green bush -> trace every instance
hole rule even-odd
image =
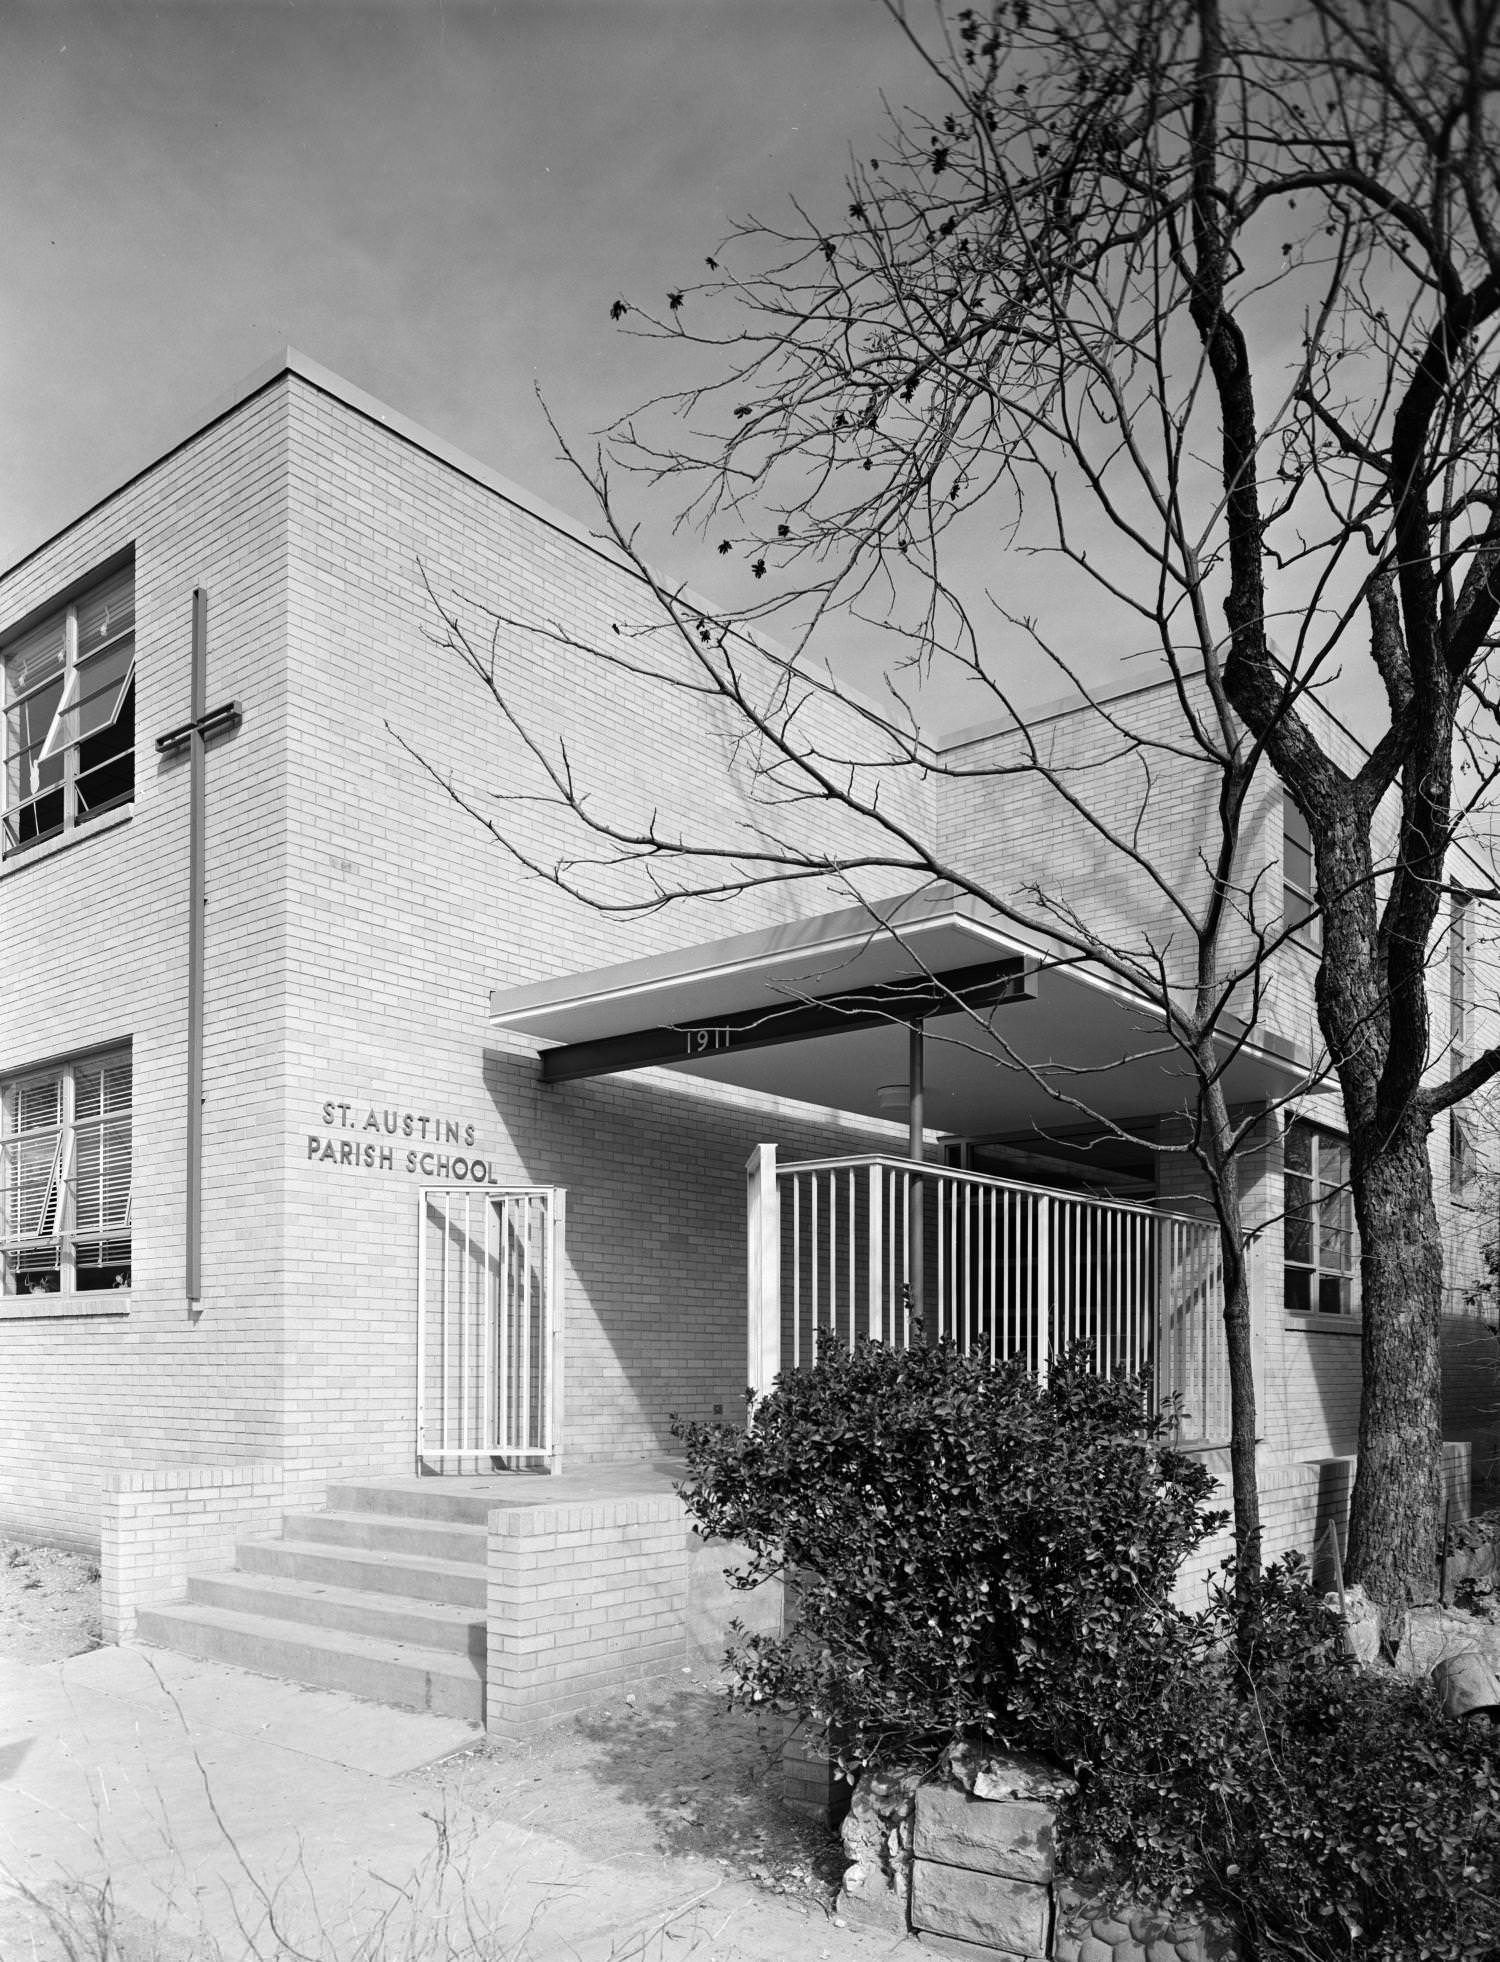
[[[1093,1767],[1067,1822],[1071,1856],[1085,1864],[1101,1863],[1143,1896],[1169,1900],[1193,1894],[1234,1917],[1255,1956],[1317,1962],[1424,1962],[1424,1958],[1492,1958],[1500,1954],[1500,1770],[1494,1730],[1447,1718],[1431,1685],[1349,1665],[1332,1619],[1311,1594],[1301,1560],[1292,1555],[1264,1577],[1265,1640],[1246,1669],[1236,1662],[1230,1637],[1231,1607],[1223,1595],[1201,1625],[1204,1636],[1167,1699],[1149,1709],[1137,1697],[1135,1750]]]
[[[849,1351],[829,1342],[815,1368],[783,1376],[757,1407],[752,1430],[680,1426],[690,1468],[682,1492],[705,1530],[746,1544],[752,1559],[741,1586],[783,1573],[794,1582],[796,1610],[782,1636],[741,1636],[733,1658],[738,1695],[833,1727],[853,1765],[891,1749],[934,1749],[970,1731],[1075,1757],[1107,1746],[1116,1729],[1111,1690],[1146,1673],[1159,1642],[1178,1639],[1168,1598],[1180,1559],[1219,1523],[1201,1510],[1213,1481],[1198,1463],[1162,1445],[1139,1381],[1096,1377],[1082,1352],[1055,1365],[1047,1381],[939,1346],[902,1352],[866,1342]]]
[[[690,1473],[682,1489],[703,1528],[749,1547],[743,1587],[780,1573],[793,1581],[797,1607],[782,1637],[740,1635],[733,1656],[737,1695],[832,1727],[850,1771],[887,1755],[909,1761],[963,1737],[1045,1753],[1076,1776],[1080,1790],[1064,1819],[1064,1856],[1077,1872],[1103,1865],[1126,1895],[1171,1906],[1189,1898],[1231,1917],[1257,1962],[1413,1962],[1500,1957],[1500,1774],[1494,1730],[1445,1718],[1430,1686],[1353,1668],[1295,1556],[1264,1576],[1262,1631],[1247,1663],[1237,1658],[1228,1588],[1199,1616],[1176,1613],[1168,1599],[1180,1559],[1219,1523],[1202,1512],[1211,1481],[1199,1465],[1162,1445],[1136,1382],[1097,1380],[1082,1353],[1057,1366],[1046,1384],[942,1348],[901,1353],[866,1344],[849,1353],[829,1344],[815,1369],[779,1380],[749,1431],[683,1426]]]

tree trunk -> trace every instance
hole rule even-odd
[[[1396,1637],[1406,1607],[1434,1596],[1441,1483],[1439,1326],[1442,1290],[1442,1252],[1427,1153],[1427,1120],[1410,1113],[1390,1137],[1373,1141],[1357,1133],[1351,1142],[1355,1163],[1354,1191],[1362,1246],[1363,1390],[1347,1564],[1350,1579],[1360,1582],[1379,1607],[1387,1636]]]
[[[1260,1637],[1262,1540],[1256,1465],[1257,1410],[1252,1360],[1251,1311],[1240,1177],[1242,1160],[1232,1143],[1232,1129],[1219,1082],[1212,1080],[1205,1096],[1205,1129],[1215,1211],[1219,1227],[1224,1289],[1224,1322],[1230,1393],[1230,1460],[1235,1552],[1234,1591],[1237,1653],[1248,1664]]]

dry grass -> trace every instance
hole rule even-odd
[[[99,1571],[87,1556],[48,1546],[0,1540],[0,1656],[27,1662],[52,1662],[99,1647],[100,1643]]]

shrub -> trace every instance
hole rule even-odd
[[[943,1346],[897,1351],[869,1342],[847,1351],[828,1341],[815,1368],[782,1377],[757,1407],[752,1430],[680,1426],[690,1468],[682,1493],[706,1531],[745,1543],[752,1557],[742,1587],[782,1573],[794,1581],[796,1608],[782,1636],[740,1636],[733,1658],[737,1695],[831,1725],[855,1764],[894,1747],[908,1754],[972,1731],[1072,1757],[1106,1746],[1117,1729],[1112,1694],[1122,1680],[1140,1681],[1163,1642],[1179,1639],[1168,1599],[1180,1558],[1220,1522],[1201,1511],[1213,1481],[1197,1463],[1163,1445],[1138,1380],[1098,1378],[1081,1352],[1056,1364],[1046,1382]]]
[[[1419,1962],[1431,1958],[1490,1958],[1500,1953],[1500,1772],[1492,1730],[1447,1719],[1430,1684],[1352,1668],[1295,1554],[1266,1573],[1263,1589],[1264,1639],[1247,1667],[1233,1656],[1231,1605],[1222,1593],[1169,1697],[1158,1703],[1126,1693],[1136,1731],[1133,1748],[1093,1766],[1066,1824],[1070,1858],[1106,1865],[1125,1886],[1150,1899],[1200,1898],[1236,1919],[1256,1957],[1319,1962]]]
[[[833,1727],[849,1770],[887,1755],[909,1762],[964,1736],[1045,1753],[1076,1775],[1079,1791],[1064,1819],[1064,1856],[1075,1871],[1105,1866],[1124,1894],[1170,1906],[1190,1898],[1232,1918],[1257,1962],[1431,1962],[1500,1956],[1500,1778],[1494,1730],[1446,1718],[1430,1686],[1352,1668],[1295,1555],[1264,1575],[1260,1635],[1247,1661],[1237,1657],[1229,1588],[1200,1616],[1176,1613],[1168,1599],[1180,1559],[1219,1523],[1202,1511],[1212,1481],[1198,1464],[1164,1446],[1137,1382],[1095,1378],[1082,1352],[1063,1361],[1045,1384],[944,1348],[896,1352],[868,1343],[848,1352],[829,1343],[815,1369],[779,1380],[748,1431],[682,1426],[690,1469],[681,1491],[705,1530],[745,1543],[751,1558],[737,1585],[785,1574],[797,1605],[781,1637],[738,1635],[734,1693]]]

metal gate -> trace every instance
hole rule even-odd
[[[486,1189],[425,1187],[421,1193],[418,1315],[417,1454],[419,1463],[473,1459],[547,1462],[554,1471],[560,1467],[561,1355],[560,1274],[564,1197],[560,1189]]]

